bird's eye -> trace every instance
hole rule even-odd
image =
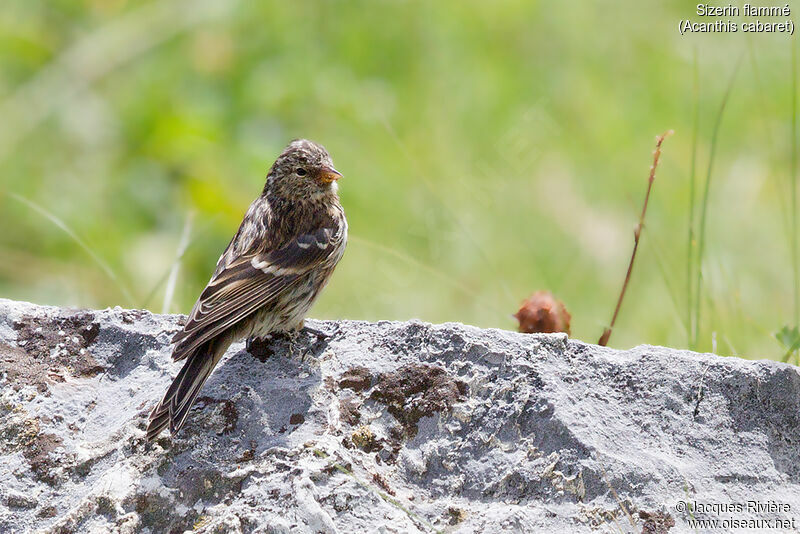
[[[295,171],[298,176],[305,176],[307,173],[306,169],[299,167]]]

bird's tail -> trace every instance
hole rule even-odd
[[[227,349],[230,343],[221,342],[215,338],[203,344],[188,356],[186,363],[173,381],[162,399],[150,413],[146,434],[146,441],[153,441],[168,425],[173,436],[184,424],[191,407],[208,377]]]

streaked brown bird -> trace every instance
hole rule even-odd
[[[290,142],[269,170],[263,192],[250,206],[237,232],[220,258],[211,279],[194,306],[183,330],[173,337],[173,361],[187,361],[149,417],[146,440],[153,440],[169,425],[172,436],[184,425],[187,415],[201,388],[230,345],[241,338],[261,338],[274,333],[295,333],[302,329],[305,315],[327,282],[344,252],[347,238],[347,221],[337,193],[337,181],[342,175],[335,169],[327,151],[320,145],[303,139]]]

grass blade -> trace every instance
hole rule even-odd
[[[790,41],[791,45],[791,74],[792,78],[791,89],[791,107],[792,111],[791,130],[791,156],[790,160],[791,194],[791,247],[794,294],[794,324],[796,328],[800,322],[800,273],[798,269],[798,236],[797,213],[797,96],[796,47],[793,37]]]
[[[695,48],[693,65],[694,87],[694,106],[693,119],[692,150],[690,168],[690,195],[688,211],[689,215],[687,251],[687,314],[686,318],[687,332],[687,343],[691,349],[695,349],[695,326],[692,320],[693,298],[693,253],[696,245],[694,231],[695,223],[694,218],[696,182],[696,162],[698,138],[699,116],[699,82],[697,48]]]
[[[47,219],[60,229],[91,257],[94,262],[98,265],[115,284],[127,301],[130,306],[134,305],[135,300],[132,294],[125,284],[121,281],[112,268],[81,239],[65,222],[38,204],[30,200],[15,193],[8,193],[8,195],[15,200],[36,212]]]
[[[194,213],[190,212],[187,217],[180,239],[175,258],[171,267],[166,286],[162,308],[162,314],[170,313],[178,273],[180,266],[181,260],[190,242],[191,231],[194,217]]]
[[[696,272],[694,322],[695,327],[692,347],[697,348],[700,326],[700,318],[702,283],[702,263],[705,247],[705,235],[710,187],[715,153],[717,145],[720,126],[741,62],[740,55],[731,76],[716,117],[712,133],[708,167],[705,181],[700,220],[698,243],[698,252],[696,264]]]

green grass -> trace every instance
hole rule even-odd
[[[627,3],[580,5],[510,0],[494,2],[234,2],[228,11],[206,6],[185,14],[186,2],[10,0],[0,14],[0,190],[25,198],[39,208],[0,196],[0,296],[46,303],[94,307],[120,305],[188,312],[278,152],[294,136],[323,142],[344,174],[340,189],[353,239],[313,317],[453,321],[511,329],[518,304],[533,291],[547,288],[567,304],[575,337],[596,341],[611,314],[627,264],[653,137],[671,128],[676,132],[665,147],[633,276],[614,330],[613,346],[650,343],[709,350],[715,332],[721,351],[779,359],[786,352],[773,335],[782,325],[796,325],[798,309],[796,203],[787,186],[796,189],[796,88],[788,68],[795,42],[782,35],[678,35],[676,21],[693,15],[692,5]],[[719,127],[713,128],[738,55],[748,51]],[[705,193],[697,170],[713,166],[713,186]],[[195,215],[187,248],[179,254],[188,212]],[[677,295],[686,286],[688,301],[676,310]]]
[[[796,46],[793,38],[791,42],[791,136],[789,177],[790,217],[791,224],[789,232],[790,236],[791,266],[793,275],[794,319],[793,327],[785,326],[775,334],[776,338],[786,350],[781,361],[789,361],[794,354],[795,363],[797,363],[797,352],[800,347],[800,267],[798,253],[798,242],[797,197],[798,193],[797,182],[797,69]]]
[[[688,229],[686,275],[686,283],[687,293],[686,300],[687,312],[686,316],[687,344],[692,349],[696,348],[696,322],[693,314],[696,300],[694,289],[695,258],[694,253],[696,247],[694,214],[695,210],[697,146],[698,142],[699,116],[699,89],[698,52],[696,47],[693,52],[693,116],[690,169],[689,174],[689,200],[687,209],[688,217]]]
[[[706,224],[710,194],[710,190],[714,159],[716,154],[719,133],[722,120],[741,62],[741,57],[736,63],[723,97],[716,117],[711,135],[711,140],[706,177],[704,187],[700,211],[700,218],[698,234],[698,255],[696,265],[695,280],[694,321],[695,327],[694,332],[696,337],[690,342],[690,347],[698,347],[697,337],[701,324],[703,268],[703,258],[706,242]],[[690,209],[694,209],[693,205]]]
[[[798,209],[797,202],[798,189],[797,184],[797,70],[796,47],[794,38],[790,41],[791,45],[791,147],[790,169],[789,171],[791,188],[790,196],[791,200],[791,263],[793,275],[794,315],[794,328],[800,327],[800,264],[798,264],[798,226],[797,213]]]

